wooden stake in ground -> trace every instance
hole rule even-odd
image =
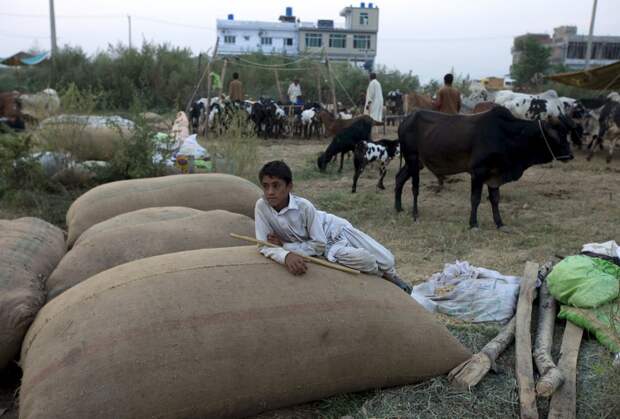
[[[336,93],[335,86],[333,78],[332,70],[330,62],[328,57],[326,54],[326,63],[329,79],[330,88],[332,95],[333,106],[334,106],[333,112],[334,116],[338,116],[338,111]]]
[[[212,62],[214,61],[217,56],[217,52],[219,43],[219,38],[218,36],[216,43],[214,51],[211,60],[208,59],[206,72],[207,76],[207,95],[206,95],[208,102],[206,113],[207,116],[205,125],[206,127],[204,132],[205,140],[209,139],[208,138],[209,127],[208,120],[208,116],[210,109],[211,101],[210,97],[212,84],[211,69]]]
[[[226,58],[223,63],[223,65],[220,77],[220,81],[219,96],[223,96],[222,95],[224,91],[224,85],[226,74],[227,69],[228,61]]]
[[[533,375],[532,348],[531,333],[531,324],[532,304],[535,296],[538,273],[538,264],[528,261],[526,264],[523,277],[521,282],[516,314],[516,378],[519,389],[520,411],[520,417],[523,419],[535,419],[539,418],[536,404],[535,385]]]
[[[512,343],[515,333],[516,315],[504,327],[497,336],[485,345],[480,352],[476,353],[472,357],[455,368],[448,374],[448,380],[457,387],[463,389],[469,389],[478,384],[483,377],[488,373],[490,369],[496,370],[495,361],[504,350]]]
[[[538,322],[535,344],[535,349],[533,355],[540,377],[536,385],[536,391],[538,396],[543,397],[550,397],[563,382],[564,378],[562,374],[553,361],[551,355],[551,350],[553,343],[553,336],[556,312],[556,303],[554,298],[549,292],[546,280],[543,280],[539,292],[539,299]]]
[[[280,83],[279,74],[277,69],[274,69],[275,80],[277,89],[278,91],[279,101],[284,102],[285,102],[281,87]]]
[[[306,256],[293,252],[294,253],[301,257],[307,262],[316,264],[333,269],[353,274],[358,274],[361,272],[354,269],[349,268],[335,263],[332,263],[316,257]],[[264,246],[275,248],[281,247],[271,243],[246,236],[240,235],[234,233],[230,233],[230,236],[238,239],[258,244]]]
[[[550,407],[548,419],[571,419],[576,417],[576,372],[577,360],[583,332],[583,329],[568,321],[567,320],[561,347],[561,353],[558,366],[564,377],[565,381],[561,388],[551,397]]]

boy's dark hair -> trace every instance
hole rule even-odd
[[[239,78],[239,74],[236,72],[234,72],[233,75],[233,79],[237,79]]]
[[[454,78],[452,74],[449,73],[444,76],[444,83],[450,85],[453,83]]]
[[[375,72],[371,72],[369,75],[370,79],[372,80],[376,79],[376,74]]]
[[[289,185],[292,181],[292,173],[290,168],[284,161],[280,160],[275,160],[277,161],[272,161],[265,164],[260,171],[258,176],[261,183],[263,178],[263,176],[269,176],[279,178],[283,180]]]

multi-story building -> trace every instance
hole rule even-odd
[[[285,15],[279,17],[279,22],[235,21],[233,15],[229,15],[227,20],[217,20],[217,34],[220,40],[218,53],[224,55],[239,55],[258,52],[269,54],[283,54],[291,55],[306,54],[320,56],[327,55],[330,59],[360,62],[365,62],[372,66],[377,52],[377,38],[379,18],[379,9],[371,3],[366,4],[362,2],[359,7],[349,6],[344,8],[339,15],[345,18],[343,23],[337,23],[333,20],[321,19],[315,22],[303,22],[294,16],[291,8],[287,6]]]
[[[579,70],[585,67],[588,36],[577,34],[577,26],[562,26],[554,28],[553,37],[546,34],[527,34],[514,38],[512,50],[513,64],[518,63],[522,54],[521,45],[523,40],[527,37],[533,37],[540,43],[547,46],[551,49],[551,56],[550,60],[552,65],[563,65],[571,69]],[[593,66],[606,65],[620,60],[620,36],[593,36],[590,63]]]

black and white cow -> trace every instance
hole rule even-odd
[[[357,182],[361,174],[367,165],[373,163],[377,163],[379,167],[379,172],[380,176],[377,185],[378,189],[384,189],[383,180],[387,172],[387,167],[393,158],[400,156],[400,148],[398,140],[393,140],[383,139],[375,142],[369,141],[363,141],[357,144],[354,153],[354,163],[355,171],[353,179],[352,193],[356,192]]]
[[[598,119],[598,134],[592,138],[588,145],[589,153],[587,159],[591,159],[596,148],[603,148],[603,142],[608,139],[609,143],[609,151],[606,159],[607,163],[611,162],[616,145],[620,140],[620,102],[616,101],[609,98],[600,111],[600,115]]]

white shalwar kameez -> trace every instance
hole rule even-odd
[[[300,84],[291,83],[289,86],[287,93],[288,93],[289,99],[292,104],[296,104],[297,102],[297,98],[302,95],[301,88]]]
[[[395,263],[393,254],[370,236],[355,228],[346,220],[331,214],[316,209],[310,201],[290,193],[288,206],[278,212],[262,198],[257,201],[255,208],[255,223],[256,239],[266,241],[269,234],[276,234],[284,243],[282,248],[261,247],[260,252],[265,256],[281,264],[285,264],[285,259],[290,251],[307,256],[325,256],[329,261],[338,263],[360,271],[380,276],[390,276],[396,274],[394,267]]]
[[[377,122],[383,122],[383,100],[382,89],[380,83],[376,79],[372,79],[369,83],[366,94],[365,113],[369,115],[374,120]]]

